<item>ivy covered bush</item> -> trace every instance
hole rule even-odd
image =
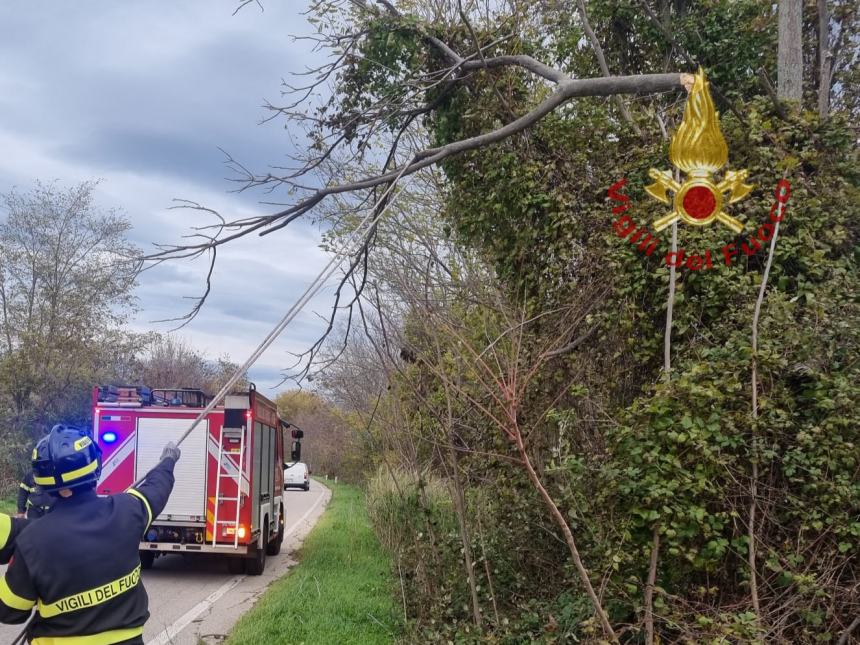
[[[837,642],[860,613],[860,182],[853,89],[849,88],[826,120],[814,113],[811,93],[801,105],[776,105],[758,69],[775,72],[776,16],[770,4],[749,1],[659,4],[674,44],[641,12],[641,3],[585,2],[611,69],[623,75],[689,68],[685,55],[703,66],[716,89],[731,169],[748,169],[755,192],[727,208],[747,225],[740,239],[721,226],[678,228],[678,244],[689,251],[714,253],[714,269],[677,271],[671,333],[671,370],[663,369],[670,272],[663,257],[670,247],[671,228],[661,233],[660,251],[648,256],[615,234],[608,188],[623,178],[632,207],[626,212],[639,226],[650,225],[667,208],[644,194],[649,168],[668,168],[668,139],[682,116],[684,95],[626,98],[636,129],[605,99],[579,99],[547,116],[523,134],[446,160],[435,233],[482,265],[492,286],[524,319],[513,367],[530,375],[515,415],[538,476],[578,541],[580,556],[619,641],[646,643],[649,619],[658,643]],[[480,360],[508,341],[496,304],[464,280],[459,297],[437,291],[458,331],[433,327],[433,318],[412,302],[402,322],[408,360],[385,395],[409,420],[386,459],[413,468],[397,492],[381,486],[391,468],[383,462],[370,498],[378,530],[387,540],[401,570],[405,610],[413,620],[413,639],[443,642],[601,642],[605,637],[559,532],[531,481],[523,474],[513,446],[485,412],[496,404],[482,379]],[[601,75],[577,12],[567,4],[548,2],[537,6],[514,3],[493,23],[454,27],[443,20],[383,20],[369,25],[363,56],[400,71],[436,60],[421,40],[429,34],[468,50],[475,39],[487,44],[485,55],[526,52],[579,78]],[[437,108],[422,119],[428,138],[436,146],[486,132],[528,110],[550,90],[517,69],[500,68],[473,73],[454,91],[431,90]],[[791,195],[780,226],[753,348],[753,317],[769,253],[767,244],[751,255],[739,252],[726,267],[720,248],[742,242],[767,219],[781,178],[791,182]],[[349,101],[386,94],[401,76],[354,65],[342,90]],[[577,311],[576,326],[588,339],[573,349],[539,360],[559,329],[546,321],[558,309]],[[445,495],[427,496],[428,482],[442,478]],[[463,488],[462,522],[457,523],[457,488]],[[753,362],[757,403],[753,413]],[[814,41],[805,50],[814,61]]]

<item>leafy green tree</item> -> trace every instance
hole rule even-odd
[[[239,366],[226,355],[213,360],[191,346],[186,340],[171,334],[151,334],[145,344],[141,344],[139,354],[135,357],[134,380],[152,387],[169,388],[196,388],[210,394],[218,393]],[[248,387],[248,379],[246,374],[234,387],[238,391]]]
[[[131,225],[119,211],[100,209],[95,202],[95,182],[86,182],[69,188],[37,182],[29,192],[12,191],[2,197],[6,215],[0,226],[0,419],[7,459],[17,457],[16,448],[24,448],[45,429],[58,422],[85,422],[90,416],[90,391],[93,384],[111,375],[135,350],[137,335],[118,331],[133,309],[132,290],[135,284],[137,249],[125,239]]]
[[[280,416],[306,433],[302,442],[302,461],[308,464],[313,473],[320,475],[336,476],[346,481],[361,482],[365,477],[371,455],[361,437],[361,419],[341,409],[319,393],[305,390],[290,390],[281,393],[275,398]],[[286,438],[287,446],[292,440],[288,431]]]

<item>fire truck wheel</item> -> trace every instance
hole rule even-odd
[[[155,553],[151,551],[140,551],[141,568],[144,570],[148,570],[152,568],[155,558]]]
[[[284,513],[282,505],[280,508],[280,519],[278,532],[271,542],[268,543],[266,551],[267,551],[267,555],[274,556],[279,554],[281,550],[281,546],[284,535]]]
[[[246,560],[246,573],[253,576],[261,575],[265,568],[267,547],[261,548],[257,547],[253,558]],[[266,520],[263,527],[263,535],[268,536],[268,520]]]

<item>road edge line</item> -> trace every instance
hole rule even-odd
[[[292,534],[293,531],[303,522],[307,519],[307,518],[326,497],[324,491],[318,498],[314,504],[309,508],[301,518],[292,525],[289,529],[284,531],[284,538]],[[321,484],[323,488],[331,493],[331,489]]]
[[[146,643],[146,645],[167,645],[201,614],[208,609],[224,595],[248,576],[243,575],[233,578],[188,611],[167,627],[154,638]],[[291,534],[317,507],[326,497],[324,491],[303,516],[284,532],[284,538]],[[321,486],[331,494],[331,489],[321,484]]]
[[[153,639],[147,642],[146,645],[167,645],[172,642],[172,639],[177,636],[201,614],[248,576],[242,575],[233,578],[219,588],[203,600],[177,619],[174,623],[167,627]]]

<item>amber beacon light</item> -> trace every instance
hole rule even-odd
[[[715,183],[713,175],[728,162],[728,148],[720,128],[719,121],[704,73],[700,67],[687,100],[683,119],[670,144],[669,158],[672,165],[685,174],[687,178],[681,183],[675,181],[669,171],[651,168],[648,175],[656,182],[646,187],[648,194],[667,205],[671,203],[666,191],[673,191],[672,212],[654,221],[654,228],[657,233],[679,220],[694,226],[705,226],[717,220],[738,234],[744,230],[744,224],[724,211],[724,205],[739,201],[751,191],[754,186],[744,183],[748,175],[748,170],[727,170],[722,181]]]

